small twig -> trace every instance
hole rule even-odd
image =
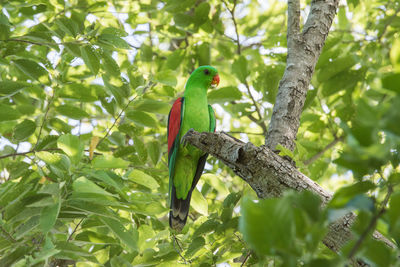
[[[0,41],[7,42],[21,42],[35,45],[46,46],[59,46],[67,44],[82,44],[85,42],[79,41],[61,42],[57,43],[57,42],[52,43],[50,42],[37,42],[29,40],[26,40],[18,38],[11,38],[13,39],[0,40]]]
[[[18,148],[19,150],[20,143],[18,143],[15,149],[15,153],[18,153]],[[14,155],[13,160],[15,160],[15,156]]]
[[[264,136],[267,133],[267,129],[264,123],[260,123],[260,120],[259,120],[250,114],[246,116],[250,119],[250,120],[254,122],[262,128]]]
[[[132,101],[134,101],[136,99],[137,95],[130,100],[128,102],[123,108],[115,119],[111,127],[109,128],[108,129],[106,133],[103,137],[98,143],[97,146],[99,146],[108,136],[113,128],[116,124],[119,119],[128,107]]]
[[[32,150],[25,152],[14,153],[0,156],[0,160],[1,159],[9,157],[21,156],[32,153],[43,151],[51,151],[62,150],[58,148],[48,148],[50,149],[45,149],[37,151],[36,150]]]
[[[239,38],[238,26],[236,21],[235,14],[235,10],[237,5],[237,1],[235,0],[234,0],[234,4],[232,9],[229,8],[228,5],[225,0],[221,1],[224,3],[227,9],[231,15],[231,16],[234,26],[236,36],[236,40],[235,40],[231,38],[233,40],[237,43],[237,51],[240,56],[241,54],[241,46]]]
[[[327,145],[320,151],[316,154],[310,158],[304,161],[303,163],[304,165],[308,165],[312,163],[322,156],[323,154],[338,143],[344,140],[344,136],[340,136],[342,137],[335,137],[335,139]]]
[[[50,109],[50,107],[55,96],[55,89],[53,89],[53,91],[52,95],[48,101],[47,107],[44,115],[42,123],[40,127],[39,132],[36,143],[33,149],[34,150],[35,150],[40,140],[41,134],[45,123],[47,118],[48,113]]]
[[[33,153],[37,152],[46,151],[61,151],[61,149],[59,148],[47,148],[49,149],[37,150],[32,150],[25,152],[23,152],[8,154],[0,156],[0,160],[1,159],[9,157],[22,156]],[[102,155],[102,153],[94,152],[94,154],[98,155]],[[89,152],[89,150],[85,150],[85,152]]]
[[[262,117],[261,112],[258,106],[256,101],[251,92],[249,84],[248,84],[246,80],[245,83],[244,83],[248,93],[252,101],[257,113],[259,118],[258,123],[263,130],[264,133],[264,135],[267,131],[263,129],[266,129],[266,127],[263,120],[263,115]]]
[[[81,133],[82,119],[79,119],[79,122],[78,135],[80,139]],[[84,108],[83,107],[83,103],[81,101],[80,103],[80,109]]]
[[[18,241],[16,240],[12,237],[10,233],[9,233],[4,229],[2,225],[0,225],[0,230],[4,237],[11,242],[15,243]]]
[[[241,263],[240,267],[243,267],[246,262],[251,254],[251,251],[249,251],[246,256],[242,263]]]
[[[187,260],[185,259],[181,253],[182,250],[183,252],[183,250],[178,241],[175,235],[176,234],[172,234],[173,240],[173,246],[174,248],[182,259],[183,259],[184,263],[187,264]],[[179,248],[178,250],[175,246],[175,241],[178,246]]]
[[[357,251],[360,247],[362,243],[366,238],[368,235],[375,227],[379,218],[385,213],[386,209],[386,205],[387,205],[391,195],[393,191],[393,189],[392,185],[388,185],[388,191],[385,197],[385,198],[381,204],[381,208],[377,214],[372,218],[368,226],[365,230],[361,235],[351,250],[348,256],[348,259],[352,259],[355,255]]]
[[[85,218],[82,218],[75,227],[71,234],[69,236],[67,240],[68,243],[72,238],[73,234],[77,231],[77,229],[81,223],[82,223]]]

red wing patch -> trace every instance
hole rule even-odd
[[[181,125],[182,116],[182,112],[183,98],[181,97],[176,100],[173,105],[169,114],[168,121],[168,153],[170,156],[171,150],[171,149],[179,133]]]

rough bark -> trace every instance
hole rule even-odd
[[[192,131],[185,135],[185,139],[189,143],[219,159],[236,173],[240,177],[251,186],[259,198],[280,197],[285,190],[292,189],[297,191],[308,190],[320,196],[324,207],[332,197],[332,194],[325,190],[315,182],[300,172],[287,160],[278,155],[266,146],[257,147],[250,143],[245,143],[224,133],[200,133]],[[329,231],[323,241],[327,247],[336,252],[351,238],[351,230],[350,228],[356,217],[355,213],[349,213],[333,223],[329,226]],[[392,249],[397,247],[376,230],[373,235],[376,239],[384,243]]]
[[[340,0],[329,0],[323,1],[313,0],[311,4],[309,15],[301,33],[300,32],[300,9],[298,0],[288,0],[288,46],[287,63],[283,77],[280,82],[276,99],[266,139],[266,145],[271,149],[275,149],[276,145],[280,144],[293,151],[295,147],[295,140],[300,122],[300,117],[304,104],[308,88],[317,62],[336,12]]]

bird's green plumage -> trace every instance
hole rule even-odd
[[[203,132],[214,131],[215,127],[215,119],[213,111],[207,100],[207,90],[210,86],[213,78],[217,73],[216,69],[210,66],[202,66],[195,70],[191,75],[186,84],[184,95],[184,100],[182,112],[182,122],[179,135],[181,137],[192,128],[199,132]],[[186,199],[187,196],[191,188],[196,171],[199,159],[205,153],[190,145],[184,146],[180,144],[175,160],[175,164],[173,179],[173,184],[175,187],[177,199]]]

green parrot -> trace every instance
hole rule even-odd
[[[169,223],[171,228],[177,231],[181,231],[186,222],[189,210],[191,195],[203,171],[208,154],[205,153],[191,145],[186,145],[183,139],[185,134],[192,129],[199,132],[215,132],[215,115],[211,105],[208,104],[207,93],[208,88],[215,87],[219,84],[219,76],[217,70],[211,66],[202,66],[193,71],[186,84],[183,97],[178,98],[174,103],[168,117],[168,126],[167,130],[168,142],[169,191],[170,197],[170,206]]]

